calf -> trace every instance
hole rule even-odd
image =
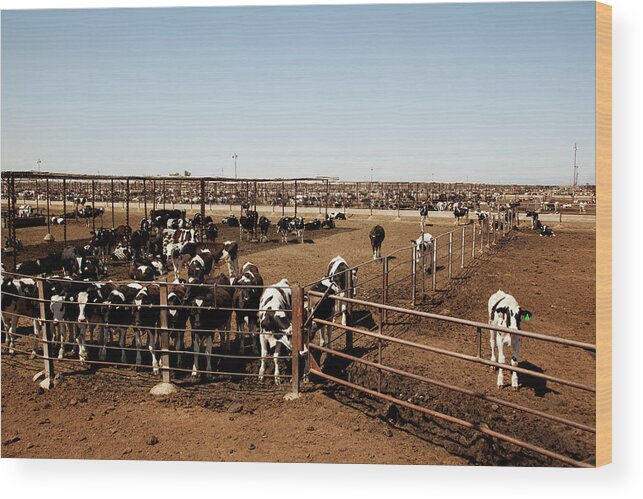
[[[77,319],[79,314],[78,293],[86,287],[86,284],[71,281],[70,278],[54,278],[53,284],[55,291],[51,298],[49,305],[53,317],[52,328],[52,334],[57,328],[60,341],[60,346],[58,357],[60,359],[64,358],[65,344],[65,333],[67,333],[68,341],[73,341],[77,343],[79,350],[79,356],[81,361],[85,361],[88,357],[84,339],[81,335],[79,325]],[[51,337],[56,337],[53,333]]]
[[[434,237],[429,233],[424,233],[413,242],[416,248],[415,255],[415,259],[416,263],[423,261],[423,271],[428,271],[433,268],[433,249],[435,241]],[[428,267],[426,264],[426,258],[428,254],[429,259]]]
[[[290,231],[290,225],[291,217],[281,217],[277,224],[277,231],[281,238],[281,243],[287,243],[288,236]]]
[[[258,316],[259,302],[263,289],[264,282],[258,268],[252,262],[246,262],[241,269],[241,274],[239,278],[234,280],[233,308],[235,309],[236,327],[238,332],[239,344],[239,350],[243,353],[246,348],[246,334],[243,333],[245,324],[247,327],[251,342],[253,352],[257,353],[257,342],[254,334],[258,329]]]
[[[385,238],[385,231],[383,227],[379,225],[373,227],[369,233],[369,238],[371,243],[373,254],[373,261],[381,257],[381,245]]]
[[[275,384],[280,384],[278,359],[281,352],[281,345],[285,346],[288,350],[292,350],[290,335],[292,331],[292,292],[287,279],[283,279],[272,286],[265,289],[260,300],[258,321],[260,327],[261,365],[259,371],[259,382],[263,381],[263,377],[265,370],[265,361],[269,348],[274,348]]]
[[[290,220],[289,227],[289,231],[295,234],[297,239],[299,243],[303,243],[304,241],[305,222],[303,217],[295,217]]]
[[[143,249],[145,249],[148,247],[150,236],[149,232],[142,230],[136,230],[131,234],[130,243],[130,247],[132,248],[133,256],[136,259],[141,257],[143,253]]]
[[[230,277],[237,277],[239,274],[238,261],[238,244],[233,241],[226,241],[223,243],[205,243],[201,245],[203,251],[208,250],[212,255],[214,265],[218,264],[221,260],[227,264]]]
[[[484,224],[488,221],[489,217],[489,213],[485,211],[482,211],[478,209],[474,212],[478,220],[480,227],[482,228]]]
[[[232,290],[229,280],[225,275],[221,274],[217,279],[214,286],[207,284],[203,284],[189,287],[190,322],[192,328],[194,357],[192,374],[195,378],[198,374],[200,347],[204,340],[206,341],[206,378],[211,370],[212,341],[214,332],[218,330],[220,336],[221,350],[227,351],[227,332],[230,328],[230,322],[232,307]]]
[[[513,296],[499,290],[490,297],[488,303],[489,324],[519,331],[523,317],[525,321],[529,321],[532,315],[528,310],[523,310]],[[512,347],[511,366],[518,366],[518,359],[521,343],[521,338],[519,335],[498,331],[490,330],[491,361],[496,362],[495,348],[497,345],[498,351],[498,363],[502,364],[505,363],[505,356],[503,350],[504,345]],[[498,374],[497,381],[497,385],[500,389],[504,386],[503,368],[500,368]],[[518,374],[513,370],[511,380],[513,389],[518,390]]]
[[[540,231],[540,236],[543,237],[555,237],[555,234],[549,225],[543,225]]]

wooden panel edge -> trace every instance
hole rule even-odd
[[[596,365],[596,425],[597,429],[596,442],[596,465],[601,466],[611,463],[612,459],[612,276],[612,39],[612,6],[596,2],[596,185],[597,199],[596,234],[596,342],[597,346]]]

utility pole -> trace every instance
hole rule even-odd
[[[572,203],[574,202],[575,196],[575,191],[577,186],[578,178],[577,152],[577,145],[575,142],[574,147],[574,154],[573,175],[572,196]]]
[[[237,179],[237,162],[238,154],[236,153],[234,153],[232,157],[234,160],[235,175],[235,179]]]

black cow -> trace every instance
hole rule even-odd
[[[214,242],[216,239],[218,235],[218,230],[215,224],[214,223],[210,223],[206,225],[205,230],[205,239],[208,241]]]
[[[260,241],[263,242],[267,241],[268,237],[268,233],[271,222],[267,217],[263,216],[261,216],[258,222],[259,231],[260,235]]]
[[[373,260],[381,258],[381,246],[385,238],[385,231],[383,227],[379,225],[373,227],[369,233],[369,238],[371,243],[373,254]]]
[[[234,214],[230,214],[229,216],[222,219],[221,222],[224,225],[226,225],[230,227],[239,227],[239,221],[235,215]]]
[[[246,234],[249,241],[256,236],[256,229],[259,217],[258,213],[255,211],[248,211],[246,215],[242,215],[239,220],[240,234],[240,240],[243,240],[243,235]]]

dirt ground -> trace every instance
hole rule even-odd
[[[365,397],[315,381],[305,385],[303,396],[295,401],[284,401],[285,388],[274,388],[269,381],[261,385],[252,379],[238,382],[228,379],[193,382],[177,376],[178,394],[158,400],[147,393],[159,380],[149,372],[135,372],[126,368],[89,369],[74,363],[55,364],[64,375],[63,384],[45,393],[30,379],[43,365],[20,354],[12,358],[2,354],[2,456],[79,458],[424,464],[559,464],[535,461],[531,457],[468,432],[374,402]],[[541,238],[525,228],[467,267],[457,280],[439,280],[438,293],[429,293],[421,309],[485,322],[487,297],[499,288],[511,293],[535,315],[526,329],[594,343],[595,233],[591,225],[556,227],[557,238]],[[408,245],[420,230],[417,222],[394,220],[394,215],[370,220],[358,216],[338,224],[338,230],[306,233],[306,244],[241,243],[240,265],[249,259],[259,267],[267,284],[285,278],[303,285],[322,277],[331,258],[340,253],[351,265],[371,259],[368,231],[377,222],[387,230],[383,254]],[[495,389],[495,376],[487,367],[461,363],[426,353],[386,347],[382,358],[389,364],[568,417],[587,424],[594,425],[594,397],[579,391],[523,378],[520,392]],[[586,434],[491,405],[391,377],[384,377],[384,389],[455,416],[481,421],[490,427],[584,460],[593,455],[593,440]],[[524,340],[520,366],[594,385],[594,359],[584,351]],[[401,319],[390,324],[391,335],[467,353],[474,353],[474,334],[469,330]],[[49,252],[53,246],[42,243],[43,227],[18,230],[18,238],[34,244],[21,257],[32,258]],[[72,222],[68,228],[70,241],[88,239],[87,227]],[[348,373],[367,384],[373,382],[374,373],[349,365]],[[368,264],[360,274],[360,282],[371,281],[376,290],[378,269]],[[446,219],[427,229],[435,235],[454,229]],[[408,305],[408,282],[400,285],[399,305]],[[125,267],[109,266],[111,278],[125,278]],[[372,345],[356,343],[365,357],[373,355]],[[237,228],[221,233],[221,239],[238,239]],[[407,268],[402,252],[398,258],[400,275]],[[57,241],[62,241],[62,227],[53,228]],[[488,357],[488,336],[485,332],[483,356]],[[132,209],[132,221],[141,215]],[[338,368],[331,362],[324,369]]]

